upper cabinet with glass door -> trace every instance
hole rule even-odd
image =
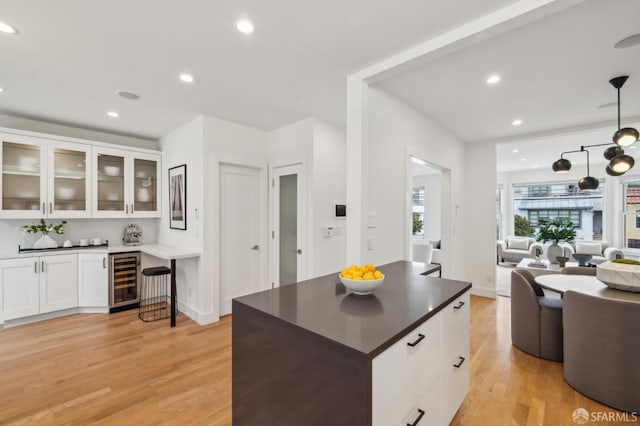
[[[95,167],[93,217],[160,217],[159,175],[160,169],[160,155],[105,148],[94,147],[94,163]]]
[[[80,144],[67,143],[35,137],[9,134],[0,134],[0,155],[1,163],[0,176],[2,192],[0,211],[0,217],[27,219],[47,217],[52,218],[65,218],[90,217],[91,213],[89,201],[90,189],[87,164],[90,160],[90,147]]]

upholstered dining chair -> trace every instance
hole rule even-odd
[[[515,269],[511,274],[511,335],[513,345],[525,352],[540,358],[556,361],[563,361],[562,300],[546,297],[542,289],[534,280],[534,276],[530,271],[523,269]]]
[[[573,388],[584,395],[611,407],[628,412],[640,412],[640,318],[640,303],[632,301],[605,298],[567,290],[564,296],[564,377]]]
[[[580,275],[585,275],[596,276],[596,268],[592,267],[582,267],[579,266],[575,267],[566,267],[562,269],[561,274]]]

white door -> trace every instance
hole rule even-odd
[[[39,312],[39,258],[35,257],[33,258],[25,258],[9,259],[0,261],[0,310],[2,314],[2,320],[8,320],[38,314]]]
[[[271,177],[272,201],[272,214],[271,218],[273,258],[272,265],[272,274],[275,286],[292,284],[307,278],[306,214],[306,191],[304,190],[306,182],[303,164],[296,164],[287,166],[273,168]]]
[[[82,253],[78,255],[78,305],[84,307],[109,307],[108,261],[106,253]]]
[[[260,194],[259,171],[253,168],[227,165],[223,165],[220,169],[220,210],[221,236],[220,277],[221,299],[220,313],[223,315],[231,313],[231,300],[236,297],[256,292],[265,289],[260,276],[260,253],[264,248],[260,246]]]
[[[40,313],[44,313],[49,312],[76,307],[78,306],[77,255],[58,255],[52,256],[40,257]]]

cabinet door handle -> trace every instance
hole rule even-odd
[[[42,261],[41,264],[41,272],[44,273],[45,271],[45,261]]]
[[[419,414],[415,421],[412,423],[407,423],[407,426],[415,426],[419,423],[423,416],[424,416],[425,412],[424,410],[418,409],[418,412]]]
[[[34,270],[35,274],[38,274],[38,262],[36,262],[38,261],[34,262]]]
[[[46,214],[46,203],[43,202],[42,205],[42,213],[45,214]]]
[[[459,362],[457,364],[453,364],[454,367],[456,368],[460,368],[463,363],[464,363],[465,359],[464,357],[459,356]]]
[[[464,303],[466,302],[460,301],[458,305],[454,306],[454,309],[459,309],[466,304]]]
[[[106,267],[106,258],[103,258],[103,263],[102,261],[103,265],[103,269],[106,269],[107,265]]]
[[[423,334],[418,334],[419,337],[414,341],[412,342],[408,342],[407,345],[411,347],[414,347],[422,341],[425,337],[425,335]]]
[[[131,214],[135,213],[134,212],[134,204],[131,204]]]
[[[129,205],[125,205],[126,211],[126,212],[124,213],[129,214]]]
[[[53,204],[51,201],[49,204],[49,213],[52,214],[53,212]]]

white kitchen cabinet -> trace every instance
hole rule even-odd
[[[404,425],[417,423],[419,425],[444,425],[449,424],[469,390],[469,293],[468,291],[425,322],[412,330],[372,360],[372,425]]]
[[[26,219],[43,218],[85,218],[91,216],[90,201],[90,176],[91,146],[31,136],[0,133],[0,184],[2,191],[0,217]]]
[[[94,147],[93,152],[94,177],[93,182],[93,217],[117,218],[122,217],[160,217],[160,177],[161,155],[108,148]]]
[[[469,390],[470,365],[469,352],[469,345],[470,297],[468,291],[454,301],[443,310],[443,346],[442,373],[443,417],[446,425],[450,422]]]
[[[60,310],[77,307],[78,303],[77,290],[77,255],[73,254],[9,259],[0,260],[0,280],[2,315],[3,321]]]
[[[108,253],[80,253],[78,256],[78,305],[84,307],[109,307],[108,279]]]
[[[39,310],[39,260],[36,256],[35,258],[21,258],[0,260],[0,299],[1,317],[2,321],[38,314]]]
[[[78,305],[78,296],[77,255],[73,254],[60,255],[40,257],[39,297],[40,301],[40,309],[39,313],[44,313],[77,307]]]

